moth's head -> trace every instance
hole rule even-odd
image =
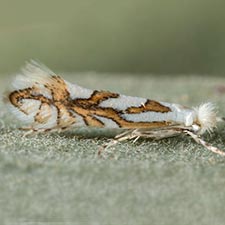
[[[216,112],[215,105],[211,103],[206,103],[202,104],[198,107],[194,108],[194,109],[196,112],[196,123],[199,127],[200,128],[196,131],[201,134],[202,134],[206,132],[212,132],[213,128],[217,127],[216,126],[217,121],[217,117]]]

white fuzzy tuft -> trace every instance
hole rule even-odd
[[[199,107],[195,108],[195,109],[197,116],[197,121],[200,125],[201,126],[200,133],[202,134],[207,131],[210,132],[211,132],[214,127],[216,127],[216,123],[217,123],[215,107],[212,103],[208,102],[210,103],[205,103],[200,105]]]

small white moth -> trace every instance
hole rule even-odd
[[[183,133],[189,135],[196,141],[211,151],[225,156],[224,152],[204,141],[199,136],[206,132],[211,132],[216,126],[217,122],[222,119],[217,118],[214,105],[211,103],[206,103],[194,108],[185,107],[174,103],[160,102],[144,98],[127,96],[116,93],[105,91],[90,90],[68,82],[57,75],[45,66],[32,61],[26,64],[21,74],[16,77],[12,85],[12,90],[6,94],[4,99],[10,110],[16,117],[28,125],[28,127],[22,128],[32,132],[38,132],[59,131],[74,127],[89,126],[121,129],[122,133],[116,136],[114,140],[107,145],[107,147],[119,141],[130,139],[136,140],[140,137],[159,139],[179,135]]]

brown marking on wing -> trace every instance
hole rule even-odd
[[[84,99],[86,98],[75,99],[74,101],[76,102],[77,106],[78,104],[82,106],[83,107],[87,107],[85,108],[96,106],[100,104],[101,102],[106,100],[110,98],[118,98],[119,96],[119,94],[106,91],[99,91],[95,90],[90,97],[91,98]]]
[[[124,128],[130,129],[133,128],[153,128],[161,126],[167,126],[169,122],[163,122],[165,121],[159,122],[155,121],[151,122],[137,122],[129,121],[121,117],[120,113],[115,110],[116,109],[108,108],[99,108],[96,110],[91,110],[91,114],[92,113],[96,115],[101,116],[106,118],[111,119],[119,125],[119,127]]]
[[[103,122],[98,119],[91,116],[88,116],[84,118],[85,122],[88,126],[96,127],[100,127],[100,128],[105,126],[105,124]]]
[[[29,109],[23,109],[23,104],[22,100],[24,99],[28,99],[37,100],[41,102],[41,104],[47,103],[45,104],[50,104],[51,100],[41,95],[40,96],[34,95],[33,94],[33,88],[25,88],[27,89],[20,90],[16,90],[10,93],[8,97],[8,98],[12,105],[13,105],[19,109],[22,112],[27,115],[30,113],[28,113]]]
[[[70,100],[70,95],[67,89],[66,83],[63,79],[58,76],[51,76],[51,78],[47,80],[46,84],[44,86],[44,90],[40,87],[38,82],[35,82],[33,86],[22,90],[16,90],[8,94],[8,99],[11,103],[13,105],[17,108],[22,112],[27,115],[29,114],[28,108],[24,106],[23,100],[37,100],[41,103],[39,109],[34,117],[35,124],[34,122],[33,126],[38,123],[43,124],[48,122],[52,115],[52,108],[50,107],[55,107],[57,110],[57,125],[60,127],[67,127],[71,125],[76,122],[75,116],[67,108],[68,103]],[[43,90],[49,94],[52,94],[50,98],[46,97],[42,94]]]
[[[148,122],[135,122],[126,120],[122,116],[124,112],[115,109],[110,107],[100,107],[99,105],[101,102],[110,98],[118,98],[119,94],[109,92],[105,91],[93,91],[93,94],[87,99],[83,98],[75,99],[71,100],[66,84],[64,80],[58,76],[52,76],[52,82],[47,82],[44,87],[52,93],[52,100],[42,95],[40,90],[35,86],[21,90],[14,91],[9,95],[9,99],[12,104],[23,112],[21,109],[22,104],[21,99],[30,99],[39,100],[41,103],[40,109],[35,117],[35,121],[39,123],[45,123],[51,117],[47,115],[44,116],[40,113],[44,104],[56,107],[58,114],[57,119],[57,123],[58,127],[67,127],[76,122],[75,115],[71,111],[83,117],[84,121],[88,126],[101,127],[108,126],[99,119],[95,118],[95,115],[109,119],[113,120],[119,127],[127,129],[142,128],[153,128],[165,126],[169,126],[170,122],[163,121],[159,122],[158,121]],[[169,107],[164,106],[158,102],[147,100],[144,106],[136,107],[131,107],[127,109],[127,113],[141,113],[147,111],[167,112],[171,111]]]
[[[110,108],[105,108],[97,107],[93,109],[94,108],[88,108],[90,109],[84,108],[79,107],[81,106],[77,106],[74,104],[71,108],[74,112],[82,116],[87,123],[88,126],[103,127],[104,125],[101,121],[97,120],[100,122],[95,123],[91,123],[87,122],[90,121],[90,118],[93,119],[93,115],[95,115],[109,119],[113,120],[116,124],[117,123],[120,128],[130,129],[135,128],[154,128],[158,127],[167,126],[171,123],[163,121],[161,122],[156,121],[150,122],[138,122],[128,121],[121,117],[120,113],[115,110],[116,109]]]
[[[108,107],[100,107],[99,104],[103,101],[110,98],[118,98],[119,94],[109,92],[101,91],[94,91],[90,98],[84,99],[75,99],[71,101],[70,108],[76,113],[82,116],[87,125],[90,126],[103,127],[104,123],[99,120],[95,121],[97,119],[92,116],[95,115],[109,119],[113,120],[119,127],[127,129],[138,128],[153,128],[157,127],[168,126],[169,122],[160,121],[162,122],[155,121],[151,122],[141,122],[143,121],[137,122],[129,121],[125,119],[121,116],[122,112],[118,110]],[[140,111],[138,112],[149,111],[150,108],[156,110],[160,112],[166,112],[171,111],[169,107],[164,106],[156,101],[152,101],[148,100],[145,105],[145,109],[144,110],[137,107],[133,107]],[[94,122],[91,121],[94,119]]]
[[[46,103],[42,103],[44,104],[41,104],[39,110],[35,116],[34,119],[35,122],[44,124],[45,123],[49,120],[52,115],[51,114],[51,110],[50,106]],[[41,113],[43,110],[47,112],[45,114]]]
[[[100,127],[104,127],[104,123],[96,118],[93,117],[93,115],[88,108],[84,108],[79,106],[76,106],[74,103],[73,105],[70,105],[70,109],[82,117],[83,117],[84,121],[87,126]]]
[[[33,92],[34,89],[32,88],[25,88],[27,89],[19,90],[14,91],[9,94],[9,100],[14,106],[19,108],[22,104],[21,100],[25,99],[29,99],[38,100],[43,103],[47,103],[50,104],[51,102],[51,100],[47,98],[42,95],[34,95]]]
[[[14,104],[14,106],[19,108],[22,104],[21,100],[25,98],[26,97],[30,97],[30,92],[31,88],[27,88],[26,90],[18,90],[17,92],[17,90],[10,93],[9,96],[9,101],[10,101],[13,106]]]
[[[164,113],[169,112],[172,110],[169,107],[165,106],[158,102],[153,100],[147,100],[146,103],[138,107],[130,107],[125,110],[126,113],[135,114],[151,111],[155,112],[159,112]]]
[[[171,122],[165,121],[154,121],[150,122],[128,122],[128,124],[123,125],[125,126],[121,125],[121,128],[131,129],[142,128],[155,128],[168,126],[172,123]]]
[[[67,87],[65,81],[59,76],[51,76],[51,78],[52,82],[48,82],[44,85],[45,87],[46,88],[51,91],[52,99],[55,101],[64,101],[71,97],[67,89]]]
[[[85,99],[86,98],[81,98],[72,100],[72,104],[70,104],[71,109],[75,111],[78,115],[82,116],[86,124],[86,125],[90,126],[99,127],[104,127],[105,125],[103,122],[93,116],[94,115],[93,112],[94,112],[100,108],[98,105],[103,101],[108,99],[111,98],[115,98],[119,97],[119,94],[106,91],[99,91],[95,90],[89,98]]]
[[[60,102],[55,102],[55,104],[54,104],[57,109],[58,113],[57,118],[57,125],[61,127],[67,127],[75,123],[76,121],[75,115],[72,114],[65,105]]]

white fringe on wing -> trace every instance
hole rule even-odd
[[[28,61],[26,64],[22,69],[22,73],[17,75],[15,79],[12,84],[13,88],[16,89],[22,89],[30,87],[36,83],[41,84],[45,84],[46,82],[46,81],[50,80],[52,75],[56,75],[56,74],[44,65],[33,60]]]

